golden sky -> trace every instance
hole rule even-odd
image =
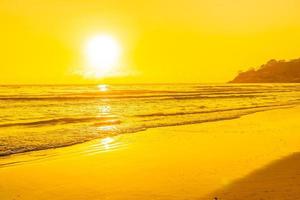
[[[0,39],[0,84],[49,84],[105,82],[119,83],[208,82],[225,82],[233,78],[239,70],[245,70],[251,67],[258,66],[273,58],[278,59],[290,59],[300,57],[300,1],[296,0],[147,0],[4,0],[0,0],[0,22],[1,26]],[[85,45],[91,38],[103,34],[115,38],[122,50],[116,74],[112,77],[107,77],[102,80],[96,80],[83,75],[86,68]]]

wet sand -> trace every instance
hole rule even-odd
[[[93,141],[65,148],[28,153],[0,159],[0,200],[23,199],[29,200],[36,199],[90,199],[135,200],[166,199],[212,199],[216,197],[220,199],[300,199],[300,154],[294,153],[300,151],[300,107],[275,110],[252,114],[238,119],[183,126],[150,129],[141,133],[127,134]]]

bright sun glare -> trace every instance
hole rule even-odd
[[[88,64],[88,74],[89,74],[96,77],[102,77],[114,73],[118,64],[119,59],[121,51],[120,45],[119,44],[116,39],[108,35],[101,35],[94,37],[89,40],[86,45],[86,53]]]

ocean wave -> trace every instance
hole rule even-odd
[[[107,96],[103,95],[97,96],[59,96],[37,97],[0,97],[0,101],[70,101],[75,100],[75,101],[79,100],[104,99],[150,99],[169,100],[175,99],[179,100],[200,99],[211,99],[238,98],[243,98],[260,97],[264,97],[268,95],[243,94],[236,94],[220,95],[216,94],[208,95],[199,94],[187,95],[181,95],[177,94],[179,95],[157,95],[135,96],[130,96],[126,95],[120,96]]]
[[[31,143],[27,145],[24,141],[29,141],[33,142],[31,138],[22,137],[14,138],[19,142],[15,142],[15,145],[11,146],[14,142],[11,141],[11,136],[9,139],[10,141],[5,140],[5,138],[0,139],[0,143],[8,145],[0,146],[0,156],[7,156],[13,154],[28,152],[33,151],[44,150],[54,148],[64,147],[89,141],[95,139],[115,135],[138,132],[151,128],[186,125],[213,122],[227,120],[236,119],[242,116],[257,112],[275,109],[278,108],[287,108],[292,106],[290,105],[277,106],[266,106],[256,107],[253,109],[243,109],[242,112],[237,113],[235,109],[228,109],[226,112],[225,110],[223,115],[211,115],[213,116],[208,118],[202,119],[186,119],[182,121],[157,122],[146,124],[141,125],[118,128],[108,129],[93,129],[87,132],[90,134],[82,135],[70,135],[64,139],[60,138],[55,138],[49,139],[49,135],[45,136],[44,140],[51,141],[50,143],[37,142],[33,144]],[[111,124],[104,124],[100,122],[100,125],[113,125]],[[80,132],[85,132],[87,131],[81,130],[77,130]],[[90,119],[89,117],[83,121]],[[64,133],[68,133],[67,131],[63,131]],[[68,120],[61,120],[64,121],[70,121]],[[119,123],[118,121],[115,123]],[[20,140],[22,141],[20,144]],[[107,120],[110,121],[111,119]]]
[[[63,86],[19,87],[14,89],[7,87],[0,88],[0,152],[2,156],[30,151],[61,147],[80,143],[94,139],[121,134],[141,131],[151,128],[202,123],[232,119],[255,112],[292,106],[298,104],[300,100],[300,87],[296,86],[276,85],[258,85],[244,86],[223,84],[225,85],[169,85],[165,86],[157,85],[133,87],[129,86],[115,86],[104,92],[99,92],[95,86]]]
[[[249,107],[231,108],[225,109],[207,110],[200,111],[182,112],[164,113],[154,113],[144,114],[134,115],[137,117],[156,117],[173,116],[184,115],[199,114],[214,113],[219,112],[232,111],[236,111],[252,109],[261,108],[278,107],[288,105],[286,104],[284,105],[271,105],[257,106]]]
[[[95,122],[94,125],[104,125],[119,124],[122,122],[113,116],[109,116],[111,117],[89,117],[71,118],[73,117],[58,118],[43,120],[34,121],[26,122],[8,123],[0,124],[0,127],[5,127],[24,126],[44,126],[62,124],[76,123],[91,122]]]

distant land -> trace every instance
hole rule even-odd
[[[243,72],[241,72],[231,81],[228,83],[300,83],[300,59],[296,59],[288,61],[282,60],[278,60],[278,61],[273,59],[273,60],[268,61],[268,62],[257,69],[252,68],[247,71]]]

